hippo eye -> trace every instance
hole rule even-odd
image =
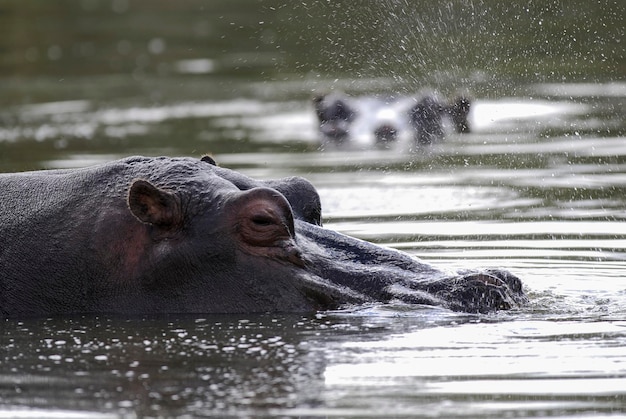
[[[254,188],[235,195],[229,203],[232,210],[232,225],[242,245],[249,251],[258,248],[252,252],[257,252],[259,248],[281,248],[289,243],[293,244],[295,236],[295,228],[291,208],[285,198],[275,190],[267,188]]]
[[[251,221],[255,224],[259,226],[268,226],[274,224],[274,220],[271,217],[263,215],[256,215],[252,217],[251,216]]]

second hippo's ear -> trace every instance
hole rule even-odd
[[[141,221],[145,223],[154,225],[165,228],[170,227],[174,227],[182,223],[182,212],[180,202],[176,194],[159,188],[144,180],[139,179],[134,181],[130,188],[128,196],[128,206],[133,215]]]

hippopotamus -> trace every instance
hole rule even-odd
[[[485,312],[521,306],[527,301],[520,279],[508,271],[495,269],[453,271],[437,268],[409,254],[363,241],[323,227],[320,198],[310,181],[296,177],[274,180],[257,180],[215,164],[212,158],[131,157],[86,168],[0,174],[0,314],[3,318],[98,313],[116,314],[310,312],[394,301],[439,306],[458,311]]]
[[[413,96],[391,95],[379,95],[354,97],[338,92],[333,92],[326,95],[317,95],[313,100],[315,112],[319,123],[319,131],[323,139],[342,144],[365,134],[373,138],[373,145],[387,148],[401,137],[401,131],[407,131],[415,147],[425,146],[443,140],[447,124],[457,133],[470,133],[470,126],[468,120],[471,105],[471,101],[467,95],[458,95],[449,101],[443,100],[435,92],[425,92]]]

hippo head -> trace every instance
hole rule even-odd
[[[136,171],[128,189],[126,210],[130,215],[127,230],[134,232],[114,248],[124,250],[115,260],[122,260],[126,277],[135,277],[135,294],[141,296],[130,303],[135,308],[145,303],[151,305],[137,310],[178,312],[299,312],[339,308],[346,305],[396,300],[414,304],[435,305],[466,312],[485,312],[518,306],[526,301],[520,280],[506,271],[492,270],[451,272],[436,268],[405,253],[359,240],[322,227],[320,200],[315,188],[303,178],[259,181],[215,165],[211,159],[160,159],[144,159],[145,171]]]

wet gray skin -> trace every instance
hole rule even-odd
[[[77,313],[120,313],[124,314],[181,313],[303,312],[341,308],[348,305],[398,300],[413,304],[435,305],[466,312],[485,312],[516,307],[527,301],[519,279],[504,270],[453,272],[440,270],[407,254],[359,240],[321,227],[320,198],[311,183],[299,177],[272,181],[256,181],[241,174],[215,165],[212,159],[134,157],[84,169],[34,172],[0,175],[1,198],[0,207],[2,246],[0,253],[0,310],[4,317],[34,316]]]

